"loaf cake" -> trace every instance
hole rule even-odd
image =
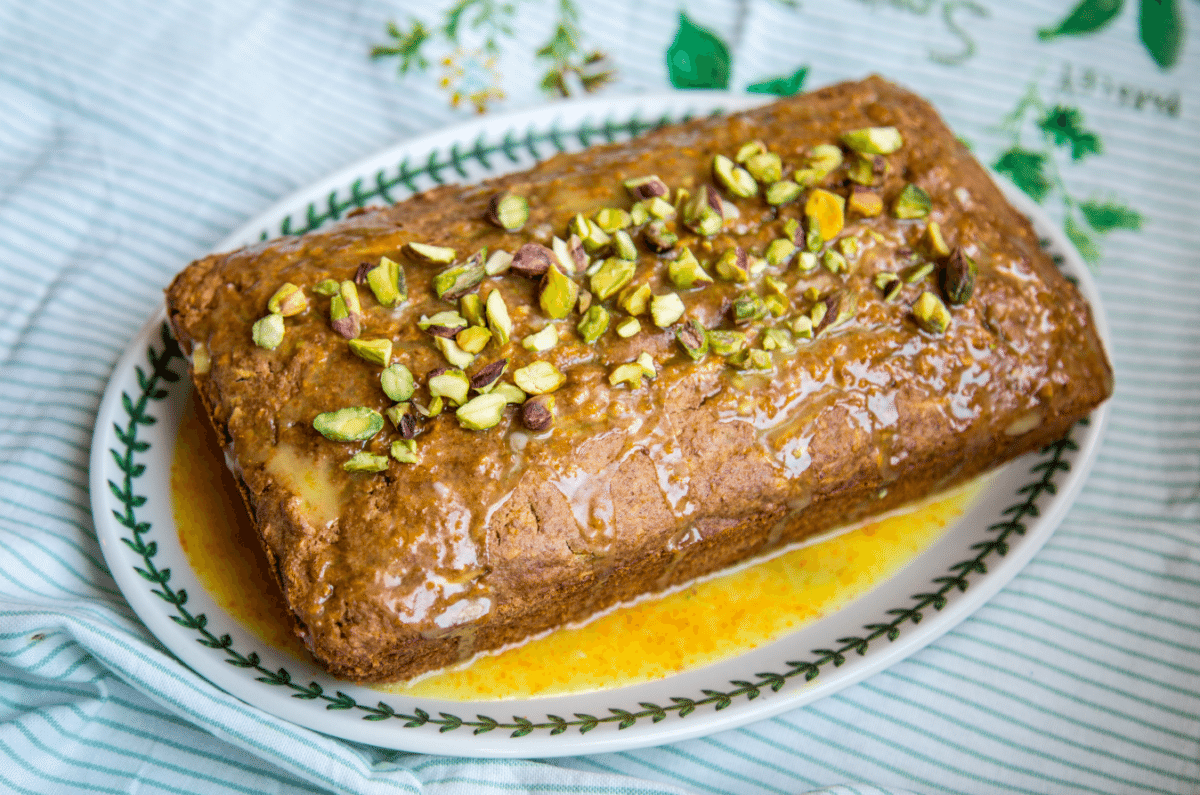
[[[527,171],[476,184],[441,186],[390,207],[366,209],[318,232],[278,239],[192,262],[166,291],[170,323],[190,361],[194,385],[220,437],[299,633],[319,664],[340,678],[395,682],[462,661],[841,526],[922,500],[1058,438],[1112,392],[1112,373],[1086,303],[1043,252],[1032,229],[925,101],[879,77],[788,98],[751,111],[660,128],[629,142],[556,156]]]

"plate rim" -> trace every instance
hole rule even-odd
[[[97,414],[90,458],[91,501],[101,549],[119,587],[137,616],[166,648],[206,682],[266,712],[313,729],[355,741],[404,750],[440,754],[454,753],[480,757],[541,757],[607,752],[670,743],[705,735],[777,715],[847,687],[891,665],[931,643],[977,609],[1020,572],[1050,536],[1066,514],[1092,468],[1107,419],[1109,403],[1105,403],[1090,416],[1090,425],[1081,431],[1078,425],[1064,438],[1054,456],[1061,456],[1068,445],[1076,445],[1073,461],[1059,482],[1053,479],[1058,463],[1046,469],[1045,474],[1058,490],[1045,506],[1034,504],[1041,491],[1028,501],[1033,508],[1032,530],[1003,557],[1003,565],[990,567],[987,574],[970,578],[962,573],[962,592],[946,602],[923,628],[908,628],[885,645],[865,646],[864,657],[848,668],[839,668],[838,654],[844,658],[851,649],[827,650],[835,653],[815,667],[816,674],[833,661],[839,669],[840,676],[815,676],[810,683],[779,694],[788,678],[808,673],[804,668],[769,681],[739,683],[752,686],[735,693],[703,689],[704,698],[672,697],[670,706],[655,705],[657,711],[607,708],[610,714],[590,715],[593,720],[531,720],[514,715],[514,721],[501,721],[477,715],[483,722],[460,719],[454,712],[441,712],[438,718],[419,706],[402,713],[384,700],[451,705],[454,710],[471,711],[486,703],[492,711],[518,709],[521,705],[540,704],[548,719],[556,717],[548,711],[570,700],[585,701],[581,696],[552,696],[518,701],[452,702],[371,691],[380,698],[378,708],[361,705],[351,698],[352,706],[369,714],[348,726],[362,731],[335,731],[344,724],[319,719],[325,712],[277,708],[277,699],[267,699],[275,708],[262,706],[261,700],[245,698],[243,687],[226,687],[219,662],[196,667],[159,633],[174,637],[180,626],[177,620],[153,610],[149,620],[126,590],[136,588],[140,599],[160,609],[167,601],[153,602],[154,580],[138,573],[125,555],[138,554],[137,545],[147,546],[139,532],[132,532],[134,543],[120,535],[134,530],[113,511],[113,498],[127,509],[137,500],[128,474],[137,469],[136,445],[126,445],[124,461],[109,440],[121,440],[122,431],[111,421],[123,410],[131,420],[136,443],[137,413],[158,401],[166,371],[187,383],[187,374],[169,370],[172,363],[183,355],[165,333],[165,309],[160,307],[139,331],[113,369]],[[748,107],[770,99],[714,92],[696,94],[605,98],[551,106],[490,117],[393,144],[292,194],[250,219],[213,250],[222,250],[246,243],[271,221],[313,207],[329,190],[345,186],[402,152],[437,151],[493,129],[512,129],[518,124],[540,122],[552,125],[562,118],[583,119],[589,114],[656,107],[661,99],[672,107],[718,103],[724,107]],[[1108,347],[1108,332],[1099,292],[1082,260],[1062,231],[1055,227],[1033,201],[1002,180],[997,180],[1007,199],[1033,220],[1039,234],[1045,236],[1090,305],[1102,340]],[[721,662],[652,682],[600,691],[595,694],[613,702],[621,701],[619,694],[657,686],[705,671],[716,671]],[[136,372],[142,393],[133,403],[120,385]],[[660,720],[672,713],[683,718],[711,705],[705,720]],[[243,656],[227,644],[215,647],[257,664],[260,659],[255,651]],[[125,483],[117,487],[107,475],[114,466],[126,476]],[[406,720],[402,729],[380,735],[378,725],[397,726],[395,718]],[[460,742],[473,723],[484,733]],[[592,728],[615,725],[619,730],[588,734]],[[159,332],[162,354],[154,352],[152,337]],[[338,689],[336,699],[323,694],[302,698],[340,700],[344,694]],[[177,530],[172,519],[168,536],[178,544]],[[879,583],[855,602],[870,601]],[[195,638],[189,637],[179,646],[194,649]],[[152,375],[146,376],[139,365],[152,364]],[[757,694],[769,688],[776,692],[758,700]],[[844,608],[827,617],[833,619],[848,614]],[[941,571],[925,572],[935,583]],[[769,648],[795,634],[791,633],[764,648]],[[743,658],[745,654],[726,659],[725,664]],[[358,687],[349,683],[339,683],[347,690]],[[269,677],[276,673],[265,669],[258,672]],[[723,686],[740,684],[735,680],[725,680]],[[823,619],[799,631],[823,624]],[[567,735],[568,727],[581,730]],[[338,682],[325,675],[330,685]],[[519,744],[512,740],[530,737]]]

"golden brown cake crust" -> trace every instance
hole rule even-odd
[[[284,238],[191,263],[166,292],[170,321],[186,353],[203,344],[212,365],[193,379],[226,449],[300,633],[319,662],[337,676],[369,681],[406,679],[710,572],[818,532],[924,498],[1056,439],[1112,392],[1111,372],[1085,303],[1042,251],[1034,233],[926,102],[878,77],[828,88],[744,113],[664,128],[627,143],[553,157],[530,171],[474,185],[442,187],[305,236]],[[788,164],[852,129],[893,124],[905,140],[876,189],[889,207],[907,182],[928,191],[934,209],[926,220],[850,216],[840,237],[857,236],[862,245],[849,273],[772,266],[766,273],[785,282],[789,308],[779,325],[812,306],[804,291],[858,296],[854,318],[787,353],[775,352],[770,371],[740,371],[712,353],[698,363],[684,355],[674,336],[642,317],[642,333],[623,340],[611,331],[592,346],[579,339],[576,312],[558,325],[562,342],[542,354],[530,353],[518,341],[542,326],[535,282],[511,273],[485,279],[478,294],[500,289],[513,313],[514,343],[487,346],[469,370],[508,357],[508,373],[541,358],[566,373],[553,430],[535,435],[523,429],[514,407],[488,431],[463,430],[450,412],[420,424],[420,465],[392,463],[381,473],[347,473],[340,465],[359,448],[384,455],[398,433],[391,425],[367,443],[331,443],[312,428],[316,414],[349,406],[388,408],[377,368],[356,357],[329,326],[329,302],[311,291],[320,280],[353,278],[360,264],[389,257],[404,263],[410,299],[395,310],[379,307],[363,288],[363,338],[385,338],[418,380],[447,363],[415,321],[456,305],[438,300],[429,283],[440,267],[416,262],[401,253],[409,241],[454,247],[463,257],[485,247],[507,250],[562,234],[574,213],[631,205],[621,180],[655,173],[674,189],[710,184],[713,155],[732,155],[748,140],[761,139]],[[910,307],[923,290],[938,291],[935,273],[886,302],[874,280],[879,272],[905,273],[930,220],[979,264],[974,293],[941,335],[918,329]],[[738,216],[713,238],[680,235],[706,266],[733,244],[758,252],[803,213],[804,200],[775,209],[757,199],[731,199]],[[304,288],[309,309],[287,320],[283,343],[270,352],[251,343],[251,326],[284,281]],[[680,291],[688,314],[708,328],[731,328],[728,305],[749,286],[765,294],[758,275],[748,285],[726,282]],[[522,231],[510,234],[483,220],[491,197],[503,189],[528,197],[532,215]],[[608,373],[644,352],[651,354],[659,375],[640,389],[609,386]],[[673,291],[663,260],[641,249],[638,274],[659,294]],[[844,196],[850,185],[836,172],[823,186]]]

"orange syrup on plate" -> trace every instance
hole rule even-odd
[[[372,686],[393,694],[449,700],[494,700],[583,693],[654,680],[747,652],[834,612],[893,574],[937,540],[951,523],[967,511],[985,483],[978,479],[908,513],[878,520],[836,536],[670,593],[613,610],[580,627],[565,628],[500,653],[479,656],[468,664],[426,676],[409,683]],[[180,423],[171,475],[173,507],[180,543],[199,581],[215,601],[261,641],[305,660],[307,651],[291,631],[284,604],[215,437],[193,398]]]

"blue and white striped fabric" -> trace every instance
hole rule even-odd
[[[428,7],[381,0],[34,2],[0,1],[0,604],[0,790],[13,792],[198,793],[732,793],[1200,792],[1200,314],[1200,35],[1200,4],[1191,0],[1085,1],[1075,25],[1095,32],[1050,34],[1077,0],[828,0],[824,2],[613,0],[581,7],[555,0],[519,3],[508,35],[500,30],[494,62],[477,52],[489,28],[470,24],[482,10],[505,14],[501,1],[464,0],[463,42],[452,46],[442,31],[451,3]],[[770,721],[673,746],[549,762],[461,760],[390,752],[335,740],[242,708],[180,666],[137,621],[105,568],[92,526],[87,485],[88,439],[109,372],[176,272],[273,200],[385,145],[471,116],[471,93],[489,88],[491,108],[519,108],[549,101],[539,86],[548,61],[534,57],[567,8],[581,33],[580,50],[601,49],[617,75],[605,94],[670,90],[666,53],[680,28],[679,10],[728,45],[733,90],[808,67],[809,86],[880,72],[928,96],[982,159],[1010,173],[1072,232],[1091,259],[1108,310],[1117,380],[1109,429],[1095,471],[1062,527],[1025,571],[973,617],[914,657],[841,693]],[[417,18],[430,30],[425,57],[405,74],[367,56],[393,19],[406,31]],[[1061,111],[1057,129],[1038,123]]]

